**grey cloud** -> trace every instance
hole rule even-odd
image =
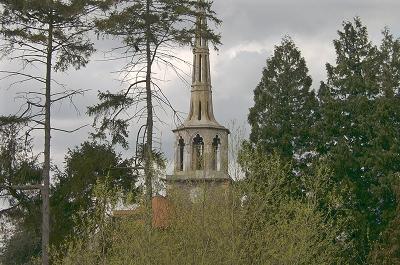
[[[394,10],[398,10],[400,6],[400,2],[396,1],[358,0],[304,0],[300,1],[296,0],[248,0],[246,1],[234,0],[228,1],[215,1],[215,7],[224,20],[222,29],[224,45],[232,45],[238,42],[253,40],[260,40],[277,35],[281,36],[286,34],[293,35],[300,35],[329,37],[328,41],[335,37],[336,31],[340,26],[343,20],[351,20],[354,16],[359,16],[365,21],[372,31],[379,31],[386,25],[394,27],[398,27],[398,16]]]

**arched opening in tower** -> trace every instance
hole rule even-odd
[[[213,170],[220,171],[221,167],[221,141],[218,135],[216,135],[212,142],[213,152],[212,160]]]
[[[196,170],[203,170],[204,166],[204,142],[202,137],[198,134],[197,134],[195,138],[193,140],[193,168]]]
[[[206,67],[204,68],[207,68],[208,64],[209,65],[208,57],[209,56],[205,55],[204,62]],[[208,73],[207,69],[206,69],[205,69],[204,74],[205,77],[204,80],[206,83],[208,80]]]
[[[198,120],[201,120],[202,116],[202,106],[201,101],[199,101],[198,112]]]
[[[199,70],[198,74],[199,74],[198,78],[199,82],[202,82],[202,55],[199,55]]]
[[[180,137],[178,145],[178,169],[179,171],[183,171],[184,169],[184,152],[185,146],[184,139],[181,137]]]

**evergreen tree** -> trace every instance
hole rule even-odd
[[[392,104],[396,101],[393,96],[395,89],[397,70],[390,61],[398,56],[391,57],[391,51],[397,48],[390,43],[390,37],[386,34],[380,50],[369,41],[366,27],[361,24],[360,18],[355,18],[353,22],[343,22],[343,31],[338,32],[339,38],[334,41],[337,57],[335,66],[327,63],[327,82],[322,82],[319,94],[321,106],[321,118],[317,127],[321,133],[319,137],[318,152],[327,156],[335,173],[335,184],[342,192],[343,203],[340,207],[342,216],[347,221],[343,225],[343,240],[354,247],[348,249],[348,259],[357,264],[365,263],[372,243],[377,237],[387,223],[388,214],[394,209],[394,199],[390,187],[387,183],[387,177],[398,170],[398,121],[398,107]]]
[[[81,232],[82,226],[82,218],[89,219],[95,214],[96,200],[93,195],[96,183],[107,180],[108,182],[118,194],[114,194],[115,197],[132,204],[136,198],[138,191],[136,184],[137,176],[130,166],[133,161],[121,158],[110,145],[93,142],[85,142],[80,146],[68,151],[65,160],[65,170],[56,174],[56,184],[52,187],[50,200],[51,206],[51,224],[50,243],[53,248],[62,249],[66,240],[76,234]],[[37,192],[24,192],[14,191],[16,195],[9,200],[14,203],[8,211],[2,212],[3,217],[8,217],[15,230],[2,248],[3,256],[1,260],[2,264],[28,264],[40,254],[40,197]],[[17,174],[21,177],[40,178],[40,171],[38,167],[33,176],[27,175],[28,171],[25,169],[25,174]],[[17,173],[24,173],[22,169]],[[25,179],[22,183],[26,183]]]
[[[387,28],[383,32],[383,39],[379,51],[379,65],[378,80],[379,96],[376,100],[376,109],[372,117],[371,127],[372,140],[370,145],[373,150],[370,155],[368,160],[371,164],[371,168],[372,174],[382,177],[383,176],[391,177],[395,172],[400,172],[400,167],[398,155],[400,152],[400,87],[400,39],[394,39]]]
[[[250,109],[250,113],[248,118],[251,128],[250,141],[252,144],[261,148],[268,153],[276,152],[283,158],[288,161],[293,161],[298,165],[304,164],[308,156],[312,155],[313,147],[313,134],[312,129],[315,122],[317,111],[317,103],[314,93],[311,89],[312,80],[308,73],[308,69],[305,60],[293,41],[289,37],[285,37],[280,45],[275,47],[274,54],[267,61],[261,81],[254,91],[254,106]]]
[[[37,257],[41,254],[40,247],[40,225],[41,221],[40,210],[40,196],[39,191],[21,190],[17,187],[23,187],[27,184],[37,183],[41,178],[41,169],[36,156],[32,155],[32,149],[31,140],[19,131],[23,125],[17,124],[10,124],[8,125],[0,126],[0,194],[3,204],[3,208],[0,212],[0,220],[5,225],[2,236],[0,263],[5,265],[12,264],[28,264],[32,257]]]
[[[399,159],[400,149],[400,99],[399,95],[400,87],[400,40],[394,38],[387,28],[383,32],[383,39],[380,48],[380,60],[379,85],[381,97],[377,99],[377,107],[376,112],[373,117],[374,121],[372,130],[375,134],[375,138],[371,146],[372,149],[368,157],[371,165],[372,174],[379,176],[381,185],[386,185],[396,196],[394,199],[391,193],[384,190],[380,194],[382,204],[381,208],[390,208],[383,211],[384,216],[383,220],[385,225],[383,230],[378,239],[374,242],[372,250],[369,255],[369,262],[372,264],[396,264],[400,262],[400,189],[399,181],[400,163]],[[392,204],[395,211],[389,211]]]
[[[369,254],[369,264],[383,265],[398,264],[400,263],[400,199],[400,175],[395,175],[391,180],[392,186],[394,191],[396,195],[397,203],[397,209],[394,216],[373,246],[372,250]]]
[[[114,196],[131,200],[135,199],[138,192],[136,184],[137,180],[137,176],[131,168],[132,161],[129,159],[122,159],[109,144],[101,144],[94,142],[85,142],[75,149],[69,150],[65,158],[65,171],[57,174],[57,182],[52,190],[51,202],[52,208],[52,225],[51,242],[54,247],[58,248],[62,246],[65,240],[79,232],[82,224],[79,222],[81,218],[89,218],[94,214],[96,201],[93,197],[94,192],[93,190],[97,182],[102,181],[108,178],[109,184],[121,193]]]

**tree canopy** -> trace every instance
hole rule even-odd
[[[313,149],[313,136],[312,128],[315,123],[318,110],[317,100],[313,91],[311,90],[312,80],[308,72],[305,60],[293,41],[290,37],[285,37],[279,45],[275,47],[274,53],[271,57],[267,59],[267,64],[264,69],[261,81],[254,91],[254,105],[250,110],[248,118],[251,127],[250,142],[254,145],[262,149],[267,153],[277,152],[281,157],[300,165],[310,156]]]
[[[261,82],[254,91],[254,107],[250,108],[249,121],[251,127],[250,142],[243,145],[244,150],[251,149],[278,154],[281,158],[299,165],[292,173],[292,180],[288,180],[291,186],[292,198],[315,194],[307,188],[310,182],[307,177],[310,173],[315,175],[320,163],[324,161],[332,173],[329,184],[317,199],[319,207],[337,227],[337,237],[347,261],[356,264],[365,264],[369,258],[371,251],[380,240],[387,229],[392,229],[397,206],[395,177],[399,172],[399,146],[400,133],[399,120],[400,116],[399,107],[399,40],[394,38],[388,29],[384,29],[380,46],[373,44],[369,38],[367,29],[358,17],[353,20],[343,22],[343,29],[338,31],[338,38],[333,41],[336,53],[336,63],[326,63],[327,80],[321,83],[317,96],[311,89],[311,79],[308,74],[305,61],[291,39],[284,38],[281,44],[275,48],[274,53],[267,61]],[[314,185],[319,184],[318,179],[313,179]]]

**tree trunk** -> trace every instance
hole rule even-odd
[[[146,199],[147,217],[147,223],[151,228],[152,222],[152,189],[153,167],[152,162],[153,124],[153,113],[152,98],[151,79],[152,65],[151,42],[151,36],[150,13],[150,6],[151,0],[147,0],[146,3],[146,58],[147,62],[146,75],[146,104],[147,110],[146,133],[146,142],[144,150],[145,172]]]
[[[50,212],[49,205],[50,169],[50,149],[51,127],[50,119],[51,103],[51,72],[52,68],[53,36],[53,24],[51,18],[49,22],[47,51],[46,72],[45,102],[45,122],[44,129],[45,133],[44,154],[43,177],[42,198],[42,265],[49,265],[49,237],[50,231],[49,216]]]

